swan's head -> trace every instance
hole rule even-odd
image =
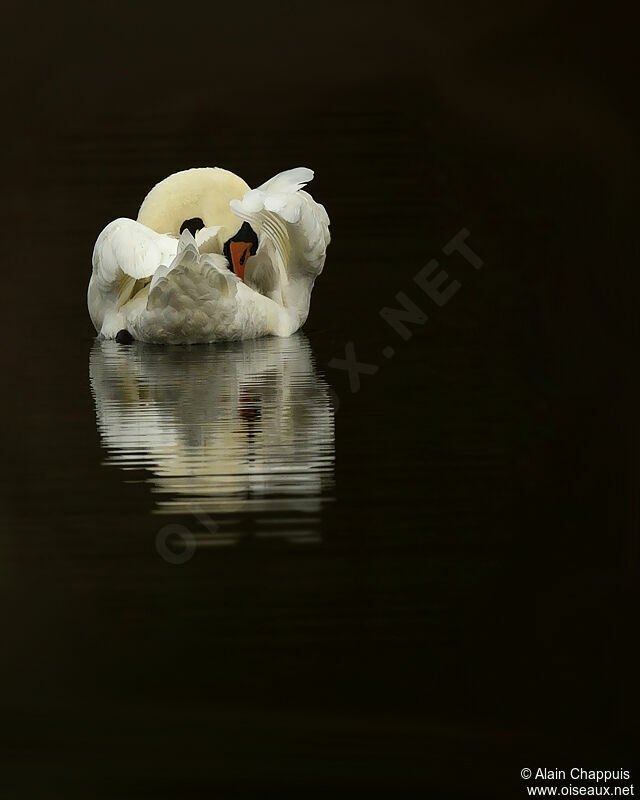
[[[250,188],[243,179],[231,172],[221,168],[204,167],[185,170],[171,175],[154,186],[145,198],[139,210],[137,221],[160,233],[167,233],[177,236],[187,227],[195,237],[201,252],[214,252],[226,255],[233,270],[243,278],[245,259],[256,252],[257,237],[250,227],[230,210],[230,200],[241,200]]]

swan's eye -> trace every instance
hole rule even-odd
[[[180,227],[180,234],[182,234],[185,229],[188,229],[193,236],[201,229],[205,227],[204,221],[200,218],[192,218],[184,221]]]

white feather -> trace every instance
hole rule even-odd
[[[301,188],[314,177],[310,169],[300,167],[280,173],[256,189],[249,192],[240,200],[232,200],[230,204],[233,211],[242,219],[248,222],[259,235],[261,242],[255,266],[250,261],[245,274],[247,282],[280,301],[286,307],[297,310],[301,326],[307,318],[311,292],[315,279],[322,271],[330,238],[328,216],[324,207],[313,200],[312,196]]]
[[[266,193],[274,193],[283,192],[288,194],[293,193],[304,187],[308,183],[313,180],[314,174],[313,170],[305,167],[299,167],[288,170],[279,173],[261,185],[258,189]]]
[[[195,237],[195,241],[197,246],[201,252],[214,252],[220,245],[218,235],[221,230],[223,230],[223,226],[213,226],[205,227],[197,231]]]
[[[108,224],[99,236],[94,247],[93,256],[93,272],[103,284],[109,284],[120,277],[120,271],[138,280],[153,275],[158,266],[171,260],[177,251],[178,240],[174,237],[166,234],[160,234],[141,224],[130,219],[120,218]]]

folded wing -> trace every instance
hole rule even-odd
[[[142,287],[146,285],[159,267],[171,263],[177,253],[178,239],[166,234],[160,234],[132,219],[120,218],[108,224],[99,236],[94,247],[92,261],[92,273],[88,293],[89,311],[96,330],[102,333],[105,322],[109,328],[122,324],[121,309]]]
[[[257,273],[254,281],[260,285],[260,270],[266,273],[271,269],[278,277],[285,303],[287,285],[299,279],[312,283],[324,266],[327,247],[330,241],[329,219],[324,207],[302,188],[313,178],[313,171],[304,167],[298,167],[278,174],[257,188],[247,192],[241,200],[232,200],[230,206],[236,215],[250,224],[259,236],[261,242],[256,259]]]

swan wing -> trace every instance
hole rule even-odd
[[[170,264],[175,257],[179,243],[175,237],[157,232],[131,219],[119,218],[108,224],[99,235],[94,247],[92,261],[92,274],[88,290],[88,306],[91,318],[97,331],[108,337],[114,336],[120,328],[126,327],[124,307],[148,282],[161,265]]]
[[[260,249],[268,250],[268,259],[263,258],[262,263],[269,261],[280,277],[284,286],[291,279],[304,277],[313,281],[322,270],[325,260],[327,247],[330,241],[329,226],[330,220],[324,207],[302,188],[314,177],[313,171],[305,167],[298,167],[278,174],[257,188],[247,192],[241,200],[231,200],[230,207],[236,215],[250,224],[262,240]]]
[[[119,218],[108,224],[100,234],[94,247],[92,263],[94,276],[106,287],[111,286],[114,281],[120,281],[122,274],[137,279],[143,279],[152,276],[160,265],[169,263],[176,255],[178,243],[176,238],[167,234],[161,234],[131,219]]]

